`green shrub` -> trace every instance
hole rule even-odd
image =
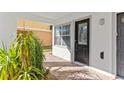
[[[44,79],[46,72],[44,68],[43,67],[43,62],[44,58],[42,44],[43,43],[39,42],[37,38],[35,38],[31,32],[21,32],[23,33],[19,33],[17,37],[8,50],[5,47],[3,43],[3,48],[0,49],[0,80],[18,80],[16,79],[23,80],[31,80]]]

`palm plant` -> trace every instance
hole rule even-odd
[[[23,61],[23,66],[28,66],[32,65],[40,69],[42,69],[43,65],[42,67],[44,57],[43,53],[43,49],[41,41],[40,43],[39,40],[35,37],[34,37],[32,32],[26,31],[28,32],[23,32],[19,33],[16,40],[14,44],[15,45],[15,49],[17,49],[20,55],[20,57]]]
[[[3,47],[4,48],[0,49],[0,80],[11,80],[9,79],[13,80],[14,79],[14,75],[18,72],[17,66],[19,66],[19,62],[16,62],[16,58],[17,56],[15,52],[14,54],[14,50],[9,49],[12,51],[7,51],[7,50],[4,45],[3,43]]]
[[[21,69],[17,74],[15,78],[15,79],[20,80],[33,80],[44,79],[44,72],[40,72],[42,71],[35,67],[28,67],[25,69]],[[37,76],[42,76],[40,78]]]
[[[5,47],[3,43],[3,48],[0,49],[0,80],[11,80],[15,79],[24,80],[31,80],[44,79],[46,74],[46,72],[44,68],[43,67],[43,60],[44,58],[42,44],[37,38],[35,38],[31,32],[20,32],[17,37],[8,50]]]

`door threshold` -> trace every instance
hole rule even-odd
[[[78,61],[74,61],[75,64],[82,66],[87,66],[88,68],[88,65],[80,62]]]
[[[124,80],[124,78],[119,76],[118,77],[117,75],[116,80]]]

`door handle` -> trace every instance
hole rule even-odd
[[[77,52],[78,49],[78,45],[76,40],[75,42],[75,49]]]

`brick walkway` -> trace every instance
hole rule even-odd
[[[52,74],[55,78],[57,80],[105,80],[114,79],[112,78],[97,72],[93,70],[89,69],[89,67],[88,67],[84,65],[85,66],[80,66],[65,60],[52,55],[51,53],[46,53],[45,56],[46,58],[44,63],[44,67],[50,70],[50,74]]]

